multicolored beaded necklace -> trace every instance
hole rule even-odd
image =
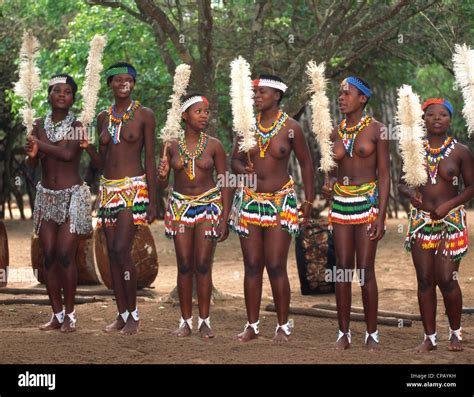
[[[428,166],[429,174],[432,184],[437,184],[436,179],[438,171],[439,164],[442,159],[447,158],[457,142],[455,138],[448,136],[443,143],[441,147],[434,149],[430,147],[428,139],[424,141],[424,146],[426,151]]]
[[[179,140],[178,141],[178,149],[179,155],[184,165],[184,169],[190,180],[193,180],[195,177],[195,158],[200,159],[202,154],[207,146],[208,140],[208,135],[201,131],[197,145],[195,150],[192,152],[189,150],[186,144],[184,131],[181,131]]]
[[[260,152],[260,158],[264,158],[265,153],[269,146],[271,138],[277,135],[283,126],[285,126],[286,120],[288,119],[288,115],[280,110],[271,126],[266,128],[261,125],[261,113],[258,114],[256,126],[256,131],[258,135],[258,145]]]
[[[343,119],[340,124],[338,130],[339,135],[341,138],[345,149],[348,155],[352,157],[353,150],[355,142],[357,136],[365,127],[369,125],[372,120],[371,116],[364,115],[356,126],[350,127],[346,127],[346,119]]]
[[[108,110],[109,120],[108,130],[113,139],[113,143],[116,144],[120,142],[120,133],[122,126],[127,124],[129,120],[133,120],[135,111],[142,105],[138,101],[132,100],[129,106],[123,115],[117,115],[115,108],[115,104],[111,105]]]

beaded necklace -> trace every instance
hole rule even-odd
[[[114,144],[120,143],[120,133],[122,126],[128,124],[128,120],[133,120],[135,112],[141,105],[138,101],[132,100],[129,106],[123,115],[119,115],[116,113],[115,104],[111,105],[108,110],[109,120],[108,130],[113,140]]]
[[[436,179],[438,171],[439,164],[442,159],[447,158],[457,142],[456,138],[449,137],[446,138],[441,147],[434,149],[430,147],[428,139],[424,141],[424,145],[426,153],[428,165],[429,174],[432,184],[437,184]]]
[[[200,159],[202,154],[207,146],[208,140],[208,135],[201,131],[197,145],[195,150],[191,152],[188,148],[186,144],[184,131],[181,131],[180,137],[178,141],[178,149],[179,155],[184,165],[184,169],[190,180],[193,180],[195,177],[195,158]]]
[[[288,115],[280,110],[277,115],[271,126],[266,128],[261,125],[261,113],[259,113],[257,118],[256,129],[258,136],[258,145],[260,152],[260,158],[264,158],[265,153],[269,147],[271,138],[277,135],[288,119]]]
[[[66,135],[71,129],[71,127],[75,120],[75,115],[70,110],[64,119],[56,123],[52,122],[52,112],[48,113],[44,120],[44,127],[46,134],[48,138],[51,142],[57,142],[63,139]]]
[[[356,138],[361,131],[367,126],[369,125],[372,119],[369,115],[364,115],[356,126],[350,127],[346,127],[346,119],[343,119],[340,124],[338,130],[339,135],[341,138],[345,149],[348,155],[352,157],[353,150]]]

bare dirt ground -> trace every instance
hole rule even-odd
[[[112,296],[104,302],[77,305],[78,332],[66,335],[55,331],[43,333],[36,328],[50,318],[50,307],[22,304],[0,305],[0,363],[24,364],[29,363],[216,363],[330,363],[427,364],[474,363],[474,357],[474,318],[468,314],[463,314],[464,342],[464,353],[447,352],[447,336],[448,324],[441,295],[438,291],[438,322],[439,346],[437,351],[426,354],[416,354],[411,350],[423,339],[422,323],[416,320],[410,328],[380,326],[382,352],[367,352],[363,345],[365,326],[363,322],[352,322],[353,344],[349,351],[339,352],[332,349],[338,328],[336,320],[292,315],[295,327],[290,343],[276,347],[271,341],[276,323],[276,313],[261,311],[261,338],[245,345],[232,339],[243,328],[246,318],[243,296],[243,263],[238,238],[234,235],[217,247],[213,272],[214,286],[228,298],[216,301],[211,308],[212,323],[217,336],[214,340],[204,341],[196,334],[183,339],[168,335],[177,325],[180,314],[177,304],[166,303],[165,299],[176,283],[176,265],[172,241],[164,237],[163,222],[151,226],[159,256],[159,274],[154,284],[155,298],[141,298],[139,304],[142,322],[141,333],[132,337],[105,334],[102,330],[115,316],[116,310]],[[393,310],[418,314],[415,273],[410,257],[403,249],[407,219],[389,220],[387,234],[379,245],[376,267],[379,290],[380,310]],[[10,268],[16,271],[31,269],[30,246],[32,221],[6,220],[10,252]],[[288,262],[293,306],[310,307],[316,303],[335,302],[335,295],[301,296],[294,249],[292,245]],[[464,306],[474,307],[474,255],[471,251],[461,264],[460,282],[464,298]],[[265,276],[262,307],[272,302],[269,281]],[[362,306],[360,289],[357,284],[353,284],[353,305]],[[37,283],[12,281],[8,287],[30,287]],[[474,235],[474,211],[468,214],[470,236]],[[27,296],[0,294],[1,299],[14,298]]]

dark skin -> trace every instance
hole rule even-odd
[[[249,238],[240,237],[240,242],[243,253],[245,270],[244,281],[244,287],[247,315],[249,323],[253,323],[258,320],[262,292],[263,272],[266,267],[270,281],[277,312],[278,323],[282,325],[287,323],[290,298],[290,287],[287,272],[287,259],[291,236],[281,228],[279,216],[277,216],[278,226],[265,228],[254,225],[249,225]],[[232,170],[237,174],[255,174],[257,178],[257,192],[276,192],[290,180],[288,172],[288,162],[292,149],[300,165],[304,184],[305,198],[309,202],[302,205],[303,222],[302,226],[307,223],[311,210],[311,204],[314,200],[313,169],[311,154],[300,126],[294,119],[288,118],[285,126],[273,137],[264,158],[260,158],[258,146],[250,150],[250,164],[248,160],[247,153],[239,152],[237,143],[234,147],[232,158]],[[278,114],[280,94],[277,90],[269,87],[258,87],[255,91],[255,106],[257,111],[262,113],[261,124],[265,127],[270,127]],[[249,326],[245,331],[236,336],[242,342],[246,342],[257,337],[253,329]],[[280,328],[272,340],[277,343],[283,343],[288,341],[288,336]]]
[[[174,239],[178,268],[177,281],[182,317],[188,320],[192,315],[192,304],[193,276],[196,276],[199,316],[204,319],[208,317],[212,290],[212,263],[217,242],[221,242],[227,239],[229,231],[227,223],[231,202],[231,189],[226,186],[221,187],[223,202],[223,217],[217,231],[220,236],[217,241],[205,239],[205,224],[196,225],[194,229],[186,228],[180,229]],[[226,155],[222,143],[217,139],[209,136],[207,145],[200,158],[195,160],[195,178],[191,181],[186,173],[178,151],[178,144],[175,140],[169,144],[164,155],[164,145],[161,150],[161,160],[158,172],[158,183],[163,189],[168,186],[170,167],[174,172],[175,180],[173,189],[182,194],[194,196],[199,195],[215,187],[214,170],[221,178],[227,174]],[[185,130],[185,141],[189,150],[193,151],[197,148],[200,132],[207,128],[209,120],[209,112],[208,105],[202,101],[191,106],[182,115],[186,125]],[[192,333],[186,322],[182,327],[178,327],[172,334],[179,337],[185,337]],[[199,331],[202,338],[213,338],[215,333],[203,322]]]
[[[471,200],[474,195],[474,159],[467,147],[458,143],[454,147],[448,158],[442,159],[439,164],[436,184],[432,184],[429,177],[426,185],[420,186],[417,193],[415,189],[408,187],[400,178],[399,191],[409,199],[415,208],[429,212],[432,219],[443,219],[450,210]],[[455,330],[459,329],[461,323],[462,303],[462,295],[457,278],[460,262],[451,261],[442,254],[442,248],[435,255],[435,249],[423,249],[415,243],[412,247],[412,258],[417,273],[419,306],[425,332],[428,336],[436,332],[436,286],[438,286],[442,294],[451,329]],[[431,148],[439,148],[445,140],[450,126],[451,116],[444,105],[434,104],[426,108],[424,117],[428,135],[428,140]],[[459,351],[463,349],[460,342],[454,334],[449,342],[448,351]],[[416,351],[423,352],[434,350],[435,346],[427,339],[416,347]],[[458,185],[461,176],[464,183],[464,190],[459,192]],[[445,244],[441,240],[440,247]]]
[[[114,144],[108,130],[109,116],[105,110],[100,113],[97,120],[97,130],[100,137],[99,154],[86,141],[82,142],[97,168],[102,169],[104,177],[108,179],[120,179],[127,177],[146,175],[149,197],[149,203],[146,216],[149,225],[156,219],[155,132],[155,117],[151,109],[142,106],[135,111],[134,119],[123,125],[120,134],[120,143]],[[116,301],[119,313],[135,311],[136,305],[137,273],[131,257],[131,250],[133,241],[137,228],[134,224],[131,209],[119,212],[115,226],[111,227],[104,227]],[[114,96],[116,112],[120,115],[124,114],[132,100],[131,96],[135,83],[132,77],[128,74],[118,74],[113,77],[109,85]],[[114,321],[105,328],[106,332],[120,331],[121,334],[130,335],[137,333],[139,329],[139,323],[130,314],[126,323],[119,314]],[[145,152],[145,171],[142,166],[141,155],[143,148]]]
[[[77,270],[75,260],[79,235],[70,233],[69,219],[63,224],[59,225],[52,221],[42,221],[39,232],[39,236],[45,259],[45,271],[46,285],[52,308],[54,313],[62,312],[63,307],[61,289],[64,290],[65,313],[72,313],[74,309],[74,303],[77,280]],[[79,141],[70,136],[58,142],[54,143],[49,140],[43,127],[43,120],[39,119],[35,121],[32,133],[25,146],[25,151],[28,156],[25,161],[29,167],[35,168],[41,162],[42,170],[41,185],[47,189],[56,190],[66,189],[74,185],[82,184],[82,180],[79,174],[79,164],[82,151],[80,147]],[[55,124],[65,118],[74,101],[72,87],[67,84],[55,84],[47,97],[52,109],[52,120]],[[71,325],[70,318],[66,315],[62,326],[55,317],[50,321],[39,328],[42,330],[61,329],[62,332],[72,332],[76,330]],[[81,127],[81,123],[77,121],[71,125],[75,128]]]
[[[355,264],[358,270],[364,270],[364,282],[362,287],[362,296],[368,333],[374,333],[377,329],[378,292],[375,274],[375,260],[377,244],[384,234],[384,223],[390,188],[390,178],[389,141],[380,135],[385,127],[382,123],[372,119],[371,123],[360,132],[355,142],[352,157],[346,154],[342,140],[337,131],[337,127],[333,130],[331,138],[334,144],[334,151],[337,168],[330,182],[323,187],[323,193],[327,199],[331,199],[333,186],[336,181],[344,185],[358,185],[377,180],[379,189],[379,213],[377,219],[369,225],[365,224],[355,225],[333,224],[333,232],[335,243],[337,269],[353,269]],[[338,101],[341,113],[345,115],[348,128],[354,126],[362,119],[364,105],[368,99],[365,95],[361,95],[355,87],[349,84],[344,84],[340,89]],[[336,282],[336,299],[338,315],[339,329],[346,334],[349,329],[351,301],[351,280],[345,282]],[[336,344],[336,349],[347,349],[350,345],[347,337],[343,336]],[[377,349],[379,345],[369,336],[367,346],[370,350]]]

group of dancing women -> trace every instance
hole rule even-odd
[[[122,62],[110,66],[105,73],[106,82],[114,99],[109,108],[99,113],[96,122],[99,139],[98,152],[86,138],[67,133],[82,126],[71,110],[78,87],[72,77],[66,74],[53,75],[48,84],[49,114],[35,122],[33,131],[25,146],[27,164],[32,168],[41,163],[41,179],[37,185],[34,212],[34,231],[39,237],[44,252],[46,283],[52,309],[51,319],[40,330],[76,331],[77,317],[74,306],[77,272],[75,261],[79,238],[91,232],[91,194],[78,172],[82,151],[86,151],[95,167],[101,171],[97,201],[97,226],[104,229],[118,315],[105,328],[105,332],[131,335],[139,332],[140,320],[136,299],[137,275],[131,254],[132,244],[138,225],[151,224],[156,218],[157,190],[167,188],[173,170],[173,186],[169,188],[164,224],[165,235],[174,241],[177,265],[177,285],[181,315],[174,337],[190,336],[195,328],[203,339],[216,336],[210,317],[213,257],[217,244],[225,240],[231,230],[239,236],[244,265],[244,291],[247,320],[242,332],[236,335],[237,341],[248,342],[259,337],[263,274],[266,268],[278,317],[272,342],[288,343],[294,325],[289,319],[290,287],[287,269],[287,259],[291,241],[308,223],[315,199],[313,159],[301,126],[279,107],[288,87],[280,77],[262,74],[253,83],[256,117],[254,129],[256,144],[248,153],[240,151],[237,137],[229,161],[222,142],[205,132],[209,123],[209,102],[202,93],[193,93],[182,98],[180,138],[161,147],[158,165],[155,156],[155,117],[153,111],[132,98],[138,72],[132,65]],[[457,277],[461,260],[468,251],[468,235],[464,205],[472,199],[474,190],[473,155],[449,133],[454,110],[449,101],[430,97],[422,106],[427,134],[424,142],[429,176],[427,183],[418,189],[411,188],[400,178],[399,191],[411,201],[405,248],[411,253],[418,283],[418,299],[425,335],[417,351],[429,351],[437,348],[436,313],[436,285],[442,293],[449,323],[448,350],[462,351],[462,296]],[[364,112],[373,94],[368,82],[350,75],[340,83],[338,103],[343,119],[330,135],[337,167],[329,176],[320,193],[330,201],[328,220],[335,244],[337,269],[363,269],[361,287],[366,326],[363,342],[371,350],[381,348],[377,324],[378,294],[375,267],[377,244],[383,238],[390,187],[389,139],[383,134],[387,127]],[[337,349],[348,349],[352,342],[350,323],[352,279],[336,281],[336,298],[339,327],[335,345]],[[300,166],[304,192],[302,203],[298,198],[293,180],[287,171],[292,151]],[[257,183],[230,186],[216,182],[229,173],[228,165],[234,173]],[[193,320],[193,281],[195,277],[198,306],[197,324]]]

